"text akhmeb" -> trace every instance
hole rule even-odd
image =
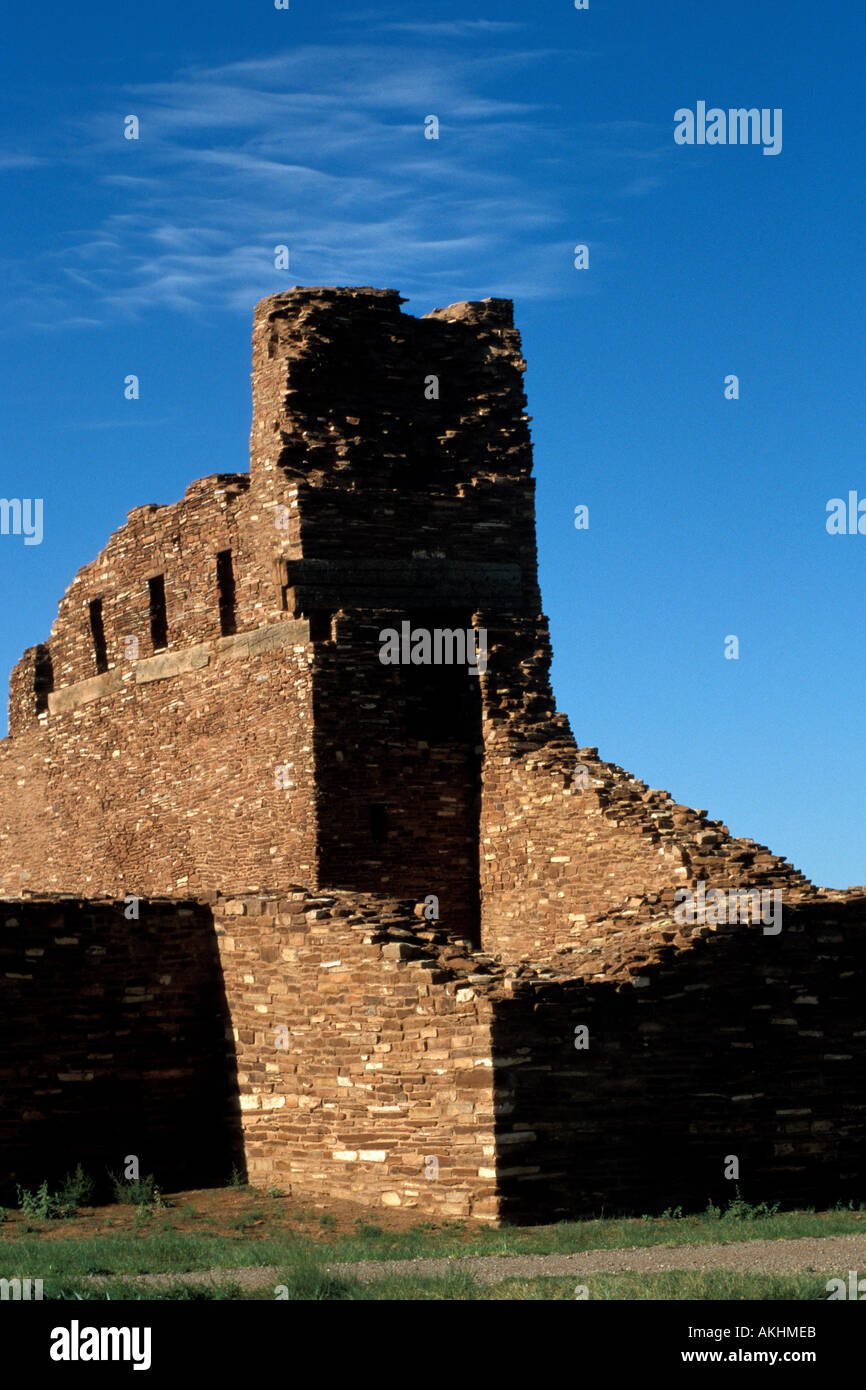
[[[695,113],[689,108],[680,108],[675,113],[674,139],[677,144],[685,145],[763,144],[763,155],[776,155],[782,151],[782,109],[756,108],[742,108],[725,110],[718,108],[707,109],[706,101],[697,101]]]

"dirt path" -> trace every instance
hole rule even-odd
[[[388,1276],[440,1277],[460,1271],[470,1273],[481,1283],[493,1283],[512,1277],[564,1276],[577,1277],[603,1272],[643,1272],[652,1274],[678,1270],[703,1271],[726,1269],[744,1273],[767,1274],[819,1273],[846,1278],[850,1269],[866,1272],[866,1234],[815,1238],[756,1240],[734,1244],[709,1244],[638,1247],[567,1254],[486,1256],[372,1261],[324,1266],[330,1274],[367,1282]],[[232,1281],[245,1289],[279,1283],[280,1266],[257,1267],[137,1276],[136,1282],[146,1286],[165,1287],[173,1283],[195,1284]]]

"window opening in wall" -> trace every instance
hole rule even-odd
[[[167,647],[167,620],[164,575],[158,575],[148,580],[150,603],[150,625],[152,644],[155,651]]]
[[[326,610],[314,610],[306,615],[309,625],[310,639],[315,642],[331,640],[331,613]]]
[[[48,707],[48,696],[54,690],[53,667],[49,644],[37,644],[35,653],[34,674],[34,689],[36,709],[37,714],[46,711]]]
[[[102,611],[102,598],[91,600],[89,606],[89,619],[97,672],[102,674],[108,670],[107,656],[107,650],[105,638]]]
[[[387,840],[389,830],[387,809],[385,805],[380,803],[375,803],[370,805],[370,825],[371,837],[375,843],[383,843]]]
[[[464,744],[474,746],[481,742],[481,707],[479,678],[465,662],[461,664],[402,665],[399,669],[405,707],[406,731],[410,738],[433,746],[445,744]],[[412,628],[436,632],[471,634],[474,642],[471,611],[442,609],[414,611],[407,614]],[[449,655],[454,656],[455,642],[450,638],[443,644]]]
[[[217,567],[217,582],[219,594],[220,635],[226,636],[236,634],[236,594],[231,550],[218,552],[216,559]]]

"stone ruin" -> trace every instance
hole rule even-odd
[[[733,1195],[732,1156],[744,1196],[795,1203],[858,1197],[866,1138],[865,889],[820,890],[782,859],[578,745],[550,690],[550,642],[537,581],[532,455],[520,343],[509,300],[489,299],[408,317],[392,289],[299,288],[264,299],[254,313],[250,473],[213,473],[171,505],[141,504],[67,589],[49,639],[28,649],[11,674],[9,736],[0,745],[0,1187],[84,1168],[118,1170],[131,1153],[167,1187],[224,1182],[233,1163],[253,1181],[318,1201],[334,1197],[443,1218],[534,1220],[699,1204]],[[473,632],[484,645],[484,663],[384,664],[382,631]],[[683,921],[682,892],[781,894],[781,930],[735,913]]]

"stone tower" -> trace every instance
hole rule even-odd
[[[577,745],[549,687],[550,644],[537,584],[531,455],[520,343],[509,302],[491,299],[408,317],[394,290],[313,288],[268,297],[254,313],[252,467],[195,481],[175,505],[140,504],[66,590],[50,638],[27,651],[11,675],[9,736],[0,746],[0,1192],[84,1165],[98,1172],[132,1152],[168,1186],[223,1181],[232,1162],[297,1194],[487,1221],[514,1213],[536,1218],[726,1200],[722,1158],[741,1154],[750,1200],[859,1197],[866,1129],[862,1002],[866,977],[866,895],[817,889],[784,860]],[[726,916],[684,918],[677,902],[708,889]],[[436,897],[437,920],[418,909]]]
[[[421,898],[433,893],[451,932],[478,943],[481,929],[481,838],[484,744],[511,724],[524,742],[552,712],[537,578],[531,446],[522,380],[524,365],[510,301],[463,303],[416,318],[404,314],[396,290],[295,288],[260,302],[254,314],[250,474],[221,473],[191,485],[180,504],[140,506],[67,590],[49,641],[29,650],[12,675],[9,740],[0,752],[0,829],[6,887],[41,892],[165,894],[275,890],[290,882]],[[382,663],[382,632],[444,634],[440,661]],[[486,672],[452,644],[472,632],[466,646],[497,653]]]
[[[481,681],[465,662],[382,665],[381,634],[387,631],[443,633],[500,630],[539,614],[531,450],[522,381],[524,365],[510,303],[496,300],[450,306],[418,319],[406,316],[396,291],[311,289],[274,296],[257,306],[254,329],[251,493],[263,513],[281,508],[288,541],[276,559],[286,613],[309,622],[315,653],[313,691],[319,884],[399,895],[437,895],[450,929],[479,939],[479,838],[483,741]]]

